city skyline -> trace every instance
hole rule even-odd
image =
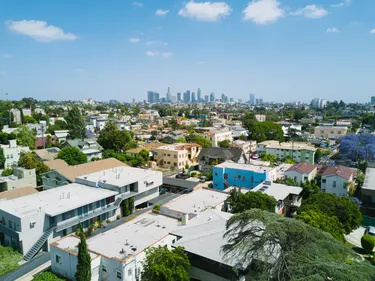
[[[5,100],[5,93],[9,93],[9,99],[18,99],[28,95],[38,99],[79,100],[89,96],[97,100],[114,99],[127,102],[143,100],[149,88],[164,95],[168,85],[175,96],[191,88],[198,99],[197,88],[201,89],[200,100],[213,91],[218,97],[223,93],[229,97],[248,101],[250,92],[266,101],[284,102],[293,100],[307,102],[318,96],[327,100],[343,100],[347,102],[367,102],[375,92],[372,75],[375,71],[375,58],[373,51],[375,44],[375,21],[371,13],[375,8],[375,2],[354,0],[322,1],[261,0],[239,3],[233,0],[214,2],[190,1],[186,2],[150,1],[116,1],[111,5],[98,1],[84,1],[68,5],[47,1],[31,2],[21,0],[0,3],[0,21],[3,27],[0,31],[0,97]]]

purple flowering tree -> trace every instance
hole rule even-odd
[[[371,161],[375,160],[375,135],[369,134],[350,134],[346,135],[340,139],[340,144],[339,148],[340,154],[344,157],[351,159],[353,161]]]

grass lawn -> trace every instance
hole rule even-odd
[[[22,255],[18,252],[9,247],[4,247],[0,246],[0,276],[1,276],[19,267],[18,263],[22,260]]]
[[[45,271],[47,272],[44,272],[35,276],[32,280],[33,281],[65,281],[65,279],[63,279],[57,276],[53,273],[49,271]]]

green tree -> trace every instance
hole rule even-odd
[[[313,210],[309,210],[307,211],[302,213],[294,217],[295,219],[300,220],[309,225],[322,230],[323,231],[330,233],[333,237],[342,242],[345,242],[344,233],[342,226],[340,222],[336,216],[334,216],[330,217],[318,211]]]
[[[64,147],[64,148],[60,150],[57,156],[58,159],[61,159],[65,161],[68,165],[73,166],[85,163],[87,163],[88,160],[86,155],[80,151],[77,147]]]
[[[78,106],[76,104],[72,109],[68,111],[68,114],[65,119],[67,123],[67,128],[69,131],[69,138],[73,139],[77,138],[84,139],[86,135],[86,132],[84,119]]]
[[[36,137],[35,137],[33,132],[26,127],[28,126],[23,125],[19,127],[18,127],[16,131],[15,132],[17,143],[17,144],[22,146],[26,146],[33,150],[36,146],[35,145]]]
[[[276,160],[277,160],[275,155],[272,154],[268,154],[264,153],[266,154],[262,154],[261,159],[264,161],[272,162],[270,163],[276,162]]]
[[[120,131],[117,126],[113,121],[109,121],[105,126],[100,132],[99,139],[98,137],[98,142],[104,149],[109,150],[113,150],[117,153],[122,153],[128,150],[136,147],[136,145],[131,134],[127,131]]]
[[[230,140],[225,140],[218,142],[218,146],[224,148],[228,148],[232,145],[231,144]]]
[[[6,159],[4,155],[3,149],[0,147],[0,167],[1,169],[5,167],[4,166]]]
[[[176,139],[176,143],[186,143],[187,142],[185,138],[184,137],[180,137]]]
[[[188,271],[190,264],[188,257],[184,251],[184,247],[177,247],[174,249],[170,250],[165,246],[160,246],[156,247],[151,247],[146,250],[146,257],[143,263],[142,281],[190,281]]]
[[[75,278],[78,281],[91,281],[91,260],[86,241],[86,237],[82,227],[80,224],[79,233],[80,238],[80,242],[78,245],[77,265],[76,269]]]
[[[34,124],[38,122],[31,116],[24,116],[23,121],[25,122],[23,123],[30,124]]]
[[[19,167],[23,167],[27,169],[35,169],[37,181],[38,186],[42,185],[42,174],[47,172],[50,171],[49,167],[47,166],[42,162],[37,159],[36,155],[31,152],[26,152],[28,153],[21,153],[20,158],[18,164]]]
[[[147,163],[149,159],[149,151],[145,150],[147,149],[142,149],[138,154],[139,157],[141,158],[142,162]]]
[[[14,270],[19,267],[19,263],[22,259],[22,255],[18,252],[14,250],[10,247],[6,247],[0,246],[0,276],[2,276],[9,272],[13,271]]]
[[[346,234],[351,233],[354,229],[358,228],[362,220],[362,215],[358,206],[358,205],[347,197],[339,197],[333,194],[325,193],[321,192],[319,193],[313,194],[307,199],[302,201],[302,205],[298,210],[298,214],[312,210],[322,213],[330,217],[336,216],[340,222]]]
[[[313,181],[307,181],[303,183],[301,183],[301,188],[302,186],[303,190],[301,194],[304,200],[308,198],[313,194],[319,193],[321,190],[321,188]]]
[[[3,177],[9,176],[13,174],[13,168],[7,168],[3,170],[1,176],[5,176]]]
[[[33,281],[64,281],[64,279],[62,279],[56,276],[56,275],[49,271],[45,271],[45,272],[39,274],[35,276],[32,280]]]
[[[203,147],[211,147],[212,145],[212,143],[207,139],[202,136],[196,136],[195,140],[193,141],[196,143],[202,146]]]
[[[245,141],[247,140],[247,137],[245,135],[241,135],[239,138],[240,140]]]
[[[226,228],[227,230],[224,236],[227,242],[222,248],[225,260],[240,261],[247,280],[291,281],[346,280],[344,281],[375,280],[375,268],[367,261],[362,261],[353,250],[336,240],[329,234],[295,219],[282,217],[277,214],[256,209],[252,209],[232,216],[227,222]]]
[[[257,208],[271,212],[275,212],[275,208],[277,203],[274,197],[268,195],[264,193],[258,192],[252,192],[242,193],[239,187],[238,189],[232,189],[230,192],[230,196],[226,199],[225,203],[227,209],[232,213],[240,213],[246,210],[252,209],[253,208]]]
[[[315,159],[317,160],[321,158],[322,158],[323,155],[321,150],[319,149],[318,148],[315,154]]]
[[[371,236],[373,235],[366,234],[361,237],[361,244],[362,248],[370,252],[372,252],[375,246],[375,237]]]

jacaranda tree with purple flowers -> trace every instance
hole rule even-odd
[[[339,148],[341,156],[351,159],[353,161],[371,161],[375,160],[375,135],[369,134],[350,134],[346,135],[340,139],[340,144]]]

